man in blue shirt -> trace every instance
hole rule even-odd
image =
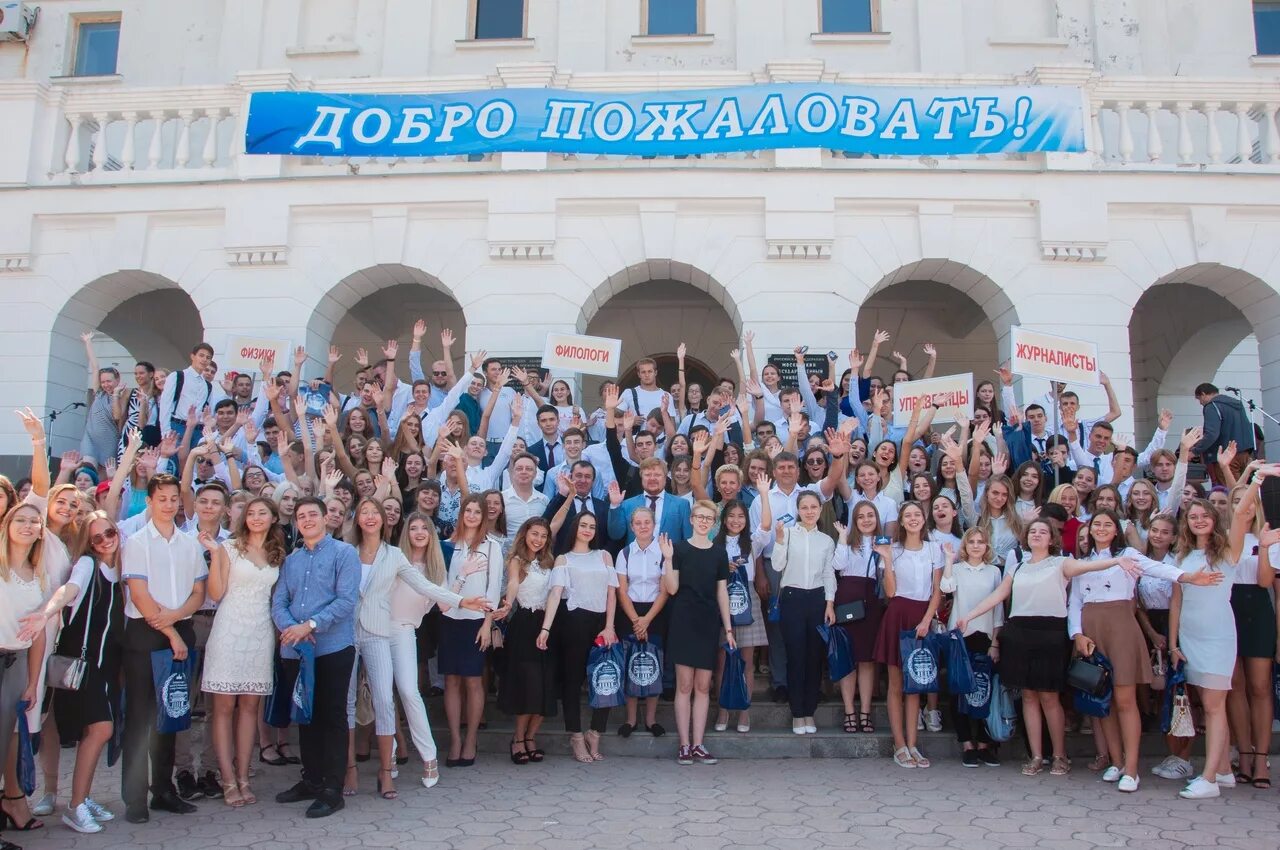
[[[295,682],[300,662],[295,646],[304,641],[315,646],[315,681],[311,723],[298,725],[303,780],[275,797],[281,803],[313,800],[305,815],[309,818],[325,817],[343,809],[342,785],[346,766],[348,732],[346,712],[347,693],[355,657],[354,638],[355,611],[359,596],[361,568],[355,547],[327,536],[325,524],[325,505],[320,499],[309,497],[299,500],[293,519],[303,545],[285,559],[272,599],[272,618],[279,631],[287,682]]]

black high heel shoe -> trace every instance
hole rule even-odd
[[[518,752],[513,748],[518,744],[524,747],[524,742],[513,738],[510,742],[510,756],[512,763],[519,765],[524,765],[529,763],[531,759],[529,753],[523,750]]]
[[[537,748],[531,748],[531,745],[535,743],[534,739],[524,739],[523,742],[526,748],[526,753],[530,762],[538,763],[543,761],[545,756],[545,751]]]
[[[25,823],[20,825],[9,813],[0,808],[0,828],[11,828],[16,831],[26,832],[37,830],[44,828],[45,824],[33,815],[29,817]],[[25,796],[12,796],[4,795],[3,800],[11,801],[26,800]]]

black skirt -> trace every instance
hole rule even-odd
[[[1276,618],[1270,595],[1266,589],[1255,584],[1235,584],[1232,589],[1230,604],[1234,612],[1237,638],[1237,655],[1242,658],[1274,658],[1276,649],[1277,637]]]
[[[485,663],[485,652],[478,647],[476,641],[480,628],[484,626],[484,619],[458,619],[443,617],[441,623],[441,643],[439,648],[438,669],[441,675],[455,675],[467,677],[478,677],[483,674]]]
[[[1000,659],[998,669],[1002,686],[1048,692],[1058,692],[1064,689],[1072,645],[1067,633],[1067,618],[1045,617],[1015,617],[1008,620],[999,635]]]
[[[671,612],[667,628],[667,643],[664,650],[671,664],[706,670],[715,670],[722,626],[718,608],[706,604],[697,597],[678,594],[667,602]]]
[[[557,712],[558,687],[555,672],[555,654],[551,646],[546,650],[537,649],[536,641],[541,632],[545,611],[517,608],[509,619],[504,643],[505,651],[505,673],[501,676],[498,705],[501,710],[508,715],[531,715],[554,716]]]
[[[651,624],[647,634],[650,639],[656,638],[665,651],[668,629],[667,615],[669,610],[669,605],[665,605]],[[615,632],[620,640],[624,640],[634,634],[634,628],[619,604],[615,616]],[[655,603],[632,602],[638,616],[645,616],[652,608]]]

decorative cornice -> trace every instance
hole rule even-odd
[[[250,247],[226,247],[227,264],[233,266],[244,267],[251,266],[255,267],[262,266],[283,265],[287,264],[289,252],[287,246],[254,246]]]
[[[1105,260],[1107,243],[1103,242],[1053,242],[1043,241],[1041,245],[1042,249],[1042,259],[1050,261],[1077,262],[1097,262]]]
[[[769,259],[790,260],[816,260],[831,259],[833,240],[827,239],[794,240],[780,239],[768,239],[767,244],[767,255]]]
[[[548,260],[554,257],[554,241],[490,241],[489,246],[491,259],[506,260]]]
[[[18,273],[30,271],[31,267],[31,254],[0,254],[0,273]]]

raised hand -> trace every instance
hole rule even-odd
[[[295,348],[294,355],[294,364],[300,367],[303,363],[304,364],[307,358],[307,354],[304,346],[299,345]]]
[[[754,481],[758,493],[766,497],[771,488],[772,484],[771,480],[767,473],[761,471],[755,476]]]
[[[873,341],[876,346],[881,345],[891,339],[891,335],[886,331],[877,329],[874,334]]]
[[[1238,452],[1238,446],[1236,441],[1232,440],[1224,448],[1220,448],[1218,454],[1218,461],[1221,466],[1230,466]]]
[[[624,495],[617,482],[613,480],[608,487],[607,492],[611,507],[617,507],[621,505]]]
[[[369,364],[367,350],[358,346],[355,352],[355,361],[358,366],[362,368],[367,368]]]
[[[225,372],[222,377],[219,383],[224,392],[228,395],[231,395],[233,388],[236,372]]]
[[[674,553],[674,545],[666,533],[660,535],[658,541],[661,554],[662,553],[664,560],[672,558]]]
[[[623,426],[627,433],[630,433],[634,428],[637,418],[636,412],[630,410],[624,411],[623,420]]]
[[[691,442],[693,453],[695,458],[701,458],[706,452],[710,444],[710,440],[706,431],[699,431],[693,438]]]
[[[557,492],[563,497],[568,498],[572,490],[572,485],[569,477],[563,472],[557,473],[556,482]]]
[[[384,458],[381,464],[381,475],[389,480],[394,476],[396,470],[396,462],[389,457],[384,457]]]
[[[518,395],[513,395],[510,406],[512,424],[518,427],[523,417],[525,409],[523,396]]]
[[[95,331],[91,330],[80,334],[80,337],[86,345],[90,344],[93,339],[95,335]]]
[[[676,353],[677,353],[678,362],[683,363],[685,359],[687,351],[686,343],[682,342],[678,344]]]
[[[937,354],[936,349],[932,343],[926,343],[921,347],[924,353],[931,358],[936,358]]]
[[[499,372],[496,378],[489,383],[494,392],[499,390],[508,383],[511,377],[511,369],[504,367]]]
[[[387,360],[395,360],[398,353],[398,341],[394,339],[388,339],[382,349],[382,353]]]
[[[1158,426],[1160,430],[1167,431],[1174,419],[1174,415],[1172,411],[1167,409],[1160,410]]]
[[[785,540],[785,524],[781,521],[775,522],[775,541],[782,544]]]
[[[529,373],[521,367],[514,365],[510,367],[510,373],[518,382],[527,387],[530,382]]]
[[[837,532],[837,541],[839,544],[843,544],[847,542],[847,532],[848,530],[844,524],[837,521],[832,524]]]
[[[160,457],[169,458],[177,454],[179,441],[176,432],[171,431],[161,439],[158,449],[158,453]]]
[[[759,381],[753,378],[744,382],[744,388],[753,398],[763,398],[763,389]]]
[[[617,385],[609,385],[605,387],[603,395],[603,405],[606,411],[615,411],[619,402],[619,389]]]
[[[329,364],[335,364],[341,360],[342,355],[338,347],[330,344],[328,351],[328,355],[327,359]]]
[[[864,357],[856,347],[849,351],[848,359],[849,365],[852,372],[857,373],[865,361]]]
[[[74,468],[80,465],[82,458],[81,453],[75,450],[64,452],[61,459],[63,468]]]
[[[425,334],[426,328],[426,324],[425,320],[420,318],[415,321],[412,332],[412,337],[415,342],[419,342]]]
[[[1183,435],[1180,442],[1181,453],[1180,460],[1187,461],[1196,444],[1203,438],[1203,428],[1200,426],[1196,426],[1187,430]]]
[[[483,363],[487,358],[487,350],[481,349],[471,355],[471,371],[475,372],[480,370]]]
[[[1009,466],[1009,457],[1007,453],[1003,452],[999,452],[993,457],[991,469],[993,476],[1000,476],[1005,474]]]
[[[999,377],[1003,386],[1011,386],[1013,382],[1013,374],[1007,362],[994,370]]]
[[[743,334],[744,343],[748,346],[753,345],[755,337],[754,331],[748,330]]]
[[[907,359],[899,352],[895,350],[891,354],[892,359],[895,360],[903,371],[907,371]]]
[[[440,338],[443,351],[444,350],[448,350],[455,343],[455,338],[452,331],[446,328],[441,330]]]

